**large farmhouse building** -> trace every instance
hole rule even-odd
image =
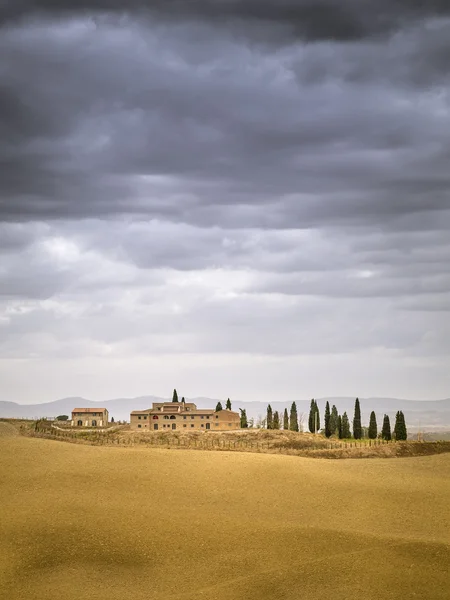
[[[75,408],[72,412],[72,419],[71,424],[72,426],[87,427],[103,427],[107,425],[109,418],[107,409],[103,408]]]
[[[194,403],[182,402],[164,402],[162,403],[153,403],[152,408],[138,411],[132,411],[130,417],[131,430],[153,431],[170,430],[192,431],[199,430],[203,431],[210,430],[214,431],[240,429],[240,417],[238,413],[225,409],[217,411],[213,409],[198,409]]]

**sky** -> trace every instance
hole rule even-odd
[[[3,1],[0,8],[0,400],[36,403],[74,395],[96,400],[154,394],[169,398],[175,386],[180,395],[270,401],[329,396],[378,396],[433,400],[450,396],[450,94],[450,5],[447,1],[383,0],[155,0]]]

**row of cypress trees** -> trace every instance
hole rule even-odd
[[[344,412],[341,418],[338,414],[337,410],[334,404],[330,412],[329,402],[327,401],[324,414],[325,424],[324,432],[326,437],[337,434],[340,439],[346,439],[351,437],[350,426],[347,414]],[[361,439],[364,433],[361,420],[361,412],[359,399],[356,398],[355,403],[353,423],[353,435],[354,439]],[[407,432],[404,414],[402,411],[397,411],[394,432],[394,436],[396,440],[407,440]],[[378,430],[375,412],[373,410],[370,415],[368,431],[367,431],[369,439],[376,439],[378,436]],[[392,436],[390,421],[389,416],[385,414],[383,420],[383,426],[381,432],[382,439],[391,440]],[[317,411],[317,403],[313,400],[311,401],[310,420],[315,411]],[[310,425],[309,429],[313,433],[317,431]]]
[[[335,434],[341,439],[348,439],[352,437],[357,440],[364,436],[364,430],[361,419],[361,411],[359,397],[355,401],[353,422],[351,429],[349,417],[345,411],[341,416],[334,404],[331,409],[328,400],[325,408],[323,433],[328,438]],[[283,430],[299,431],[299,424],[296,403],[292,402],[289,416],[286,408],[283,417]],[[309,412],[308,425],[310,433],[316,433],[320,431],[320,413],[316,400],[312,398]],[[399,410],[396,415],[396,419],[393,434],[396,440],[407,440],[407,432],[405,418],[403,412]],[[268,429],[281,429],[281,419],[278,411],[273,412],[269,403],[267,410],[266,425]],[[370,415],[369,427],[367,432],[369,439],[376,439],[378,435],[378,429],[375,412],[373,410]],[[388,415],[384,415],[381,437],[387,441],[392,439],[390,420]]]
[[[324,434],[328,438],[335,434],[341,439],[348,439],[352,437],[349,418],[346,412],[340,416],[334,404],[331,409],[327,400],[324,415]],[[293,402],[290,409],[290,414],[285,407],[282,423],[278,410],[273,412],[270,403],[267,408],[266,425],[267,429],[281,429],[281,424],[284,430],[299,431],[299,424],[296,403]],[[397,411],[396,416],[394,431],[391,431],[389,415],[384,415],[381,433],[381,438],[385,440],[392,440],[392,433],[396,440],[407,440],[407,430],[403,411]],[[308,425],[310,433],[316,433],[320,431],[320,412],[316,400],[312,398],[309,412]],[[353,423],[353,439],[362,439],[363,431],[359,398],[356,398],[355,403]],[[375,412],[372,410],[369,421],[368,434],[369,439],[375,439],[379,436]],[[245,410],[240,409],[241,415],[241,428],[248,428],[248,422]],[[175,388],[173,392],[172,402],[178,402],[178,395]],[[226,403],[226,409],[231,410],[231,402],[229,397]],[[219,401],[216,406],[216,412],[224,409]],[[183,396],[182,402],[186,401]]]
[[[267,408],[266,421],[266,425],[267,429],[280,429],[282,428],[286,430],[299,431],[299,425],[297,407],[294,401],[291,406],[289,414],[287,409],[285,409],[283,415],[283,419],[278,411],[273,412],[270,403]]]

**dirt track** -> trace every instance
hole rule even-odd
[[[17,430],[14,426],[9,423],[3,422],[0,421],[0,438],[4,438],[17,436],[18,435],[18,431]]]

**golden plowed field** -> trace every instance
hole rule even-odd
[[[280,455],[138,448],[95,447],[6,435],[5,425],[0,422],[0,597],[10,600],[179,600],[346,599],[450,599],[450,454],[414,458],[329,461]]]

